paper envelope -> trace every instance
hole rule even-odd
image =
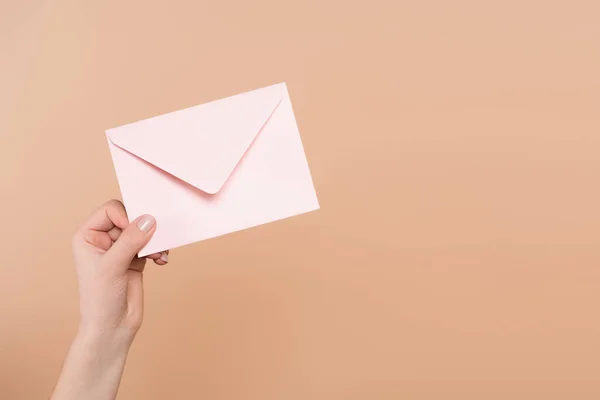
[[[157,229],[151,240],[137,255],[142,256],[319,209],[319,205],[285,83],[275,85],[110,129],[106,133],[124,203],[131,221],[142,214],[151,214],[157,219]]]

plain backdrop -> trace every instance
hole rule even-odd
[[[594,0],[422,1],[263,0],[249,1],[1,1],[0,8],[0,394],[3,399],[40,399],[49,395],[78,322],[78,298],[69,242],[73,231],[100,203],[120,195],[104,134],[104,129],[286,80],[322,209],[313,213],[176,249],[167,268],[150,265],[145,274],[146,318],[129,358],[118,399],[302,399],[331,400],[354,399],[600,399],[600,42],[600,3]]]

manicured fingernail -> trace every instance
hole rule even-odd
[[[154,218],[155,217],[153,217],[149,215],[144,215],[144,216],[140,218],[137,224],[138,228],[142,231],[145,232],[149,232],[154,226],[156,222]]]
[[[160,258],[160,260],[166,263],[168,262],[168,254],[166,252],[162,252]]]

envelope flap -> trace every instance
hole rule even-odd
[[[286,91],[285,84],[282,83],[151,118],[107,130],[106,134],[113,144],[125,150],[209,194],[217,193],[222,187],[255,138],[279,104]]]

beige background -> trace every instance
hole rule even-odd
[[[69,244],[70,234],[95,206],[120,194],[103,132],[111,127],[285,80],[288,84],[321,205],[321,211],[174,250],[168,268],[149,268],[146,275],[147,310],[144,325],[131,351],[119,399],[600,399],[600,157],[600,4],[596,1],[281,1],[2,1],[0,8],[0,248],[0,397],[4,399],[42,399],[50,392],[77,324],[77,295]]]

